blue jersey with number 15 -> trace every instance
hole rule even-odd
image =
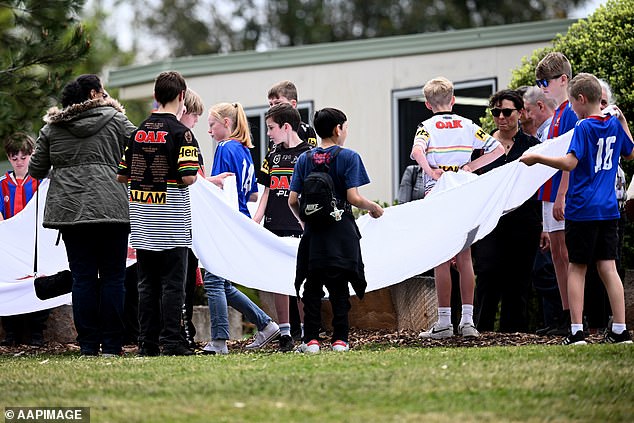
[[[574,170],[570,172],[569,185],[566,197],[565,215],[566,219],[577,221],[604,220],[618,219],[620,215],[618,207],[614,183],[616,176],[620,155],[628,156],[632,151],[634,145],[627,135],[616,117],[608,116],[604,117],[592,116],[577,122],[568,152],[574,153],[579,162]]]

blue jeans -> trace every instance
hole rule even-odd
[[[101,343],[103,353],[117,354],[121,352],[124,328],[123,317],[124,296],[125,290],[124,286],[129,228],[126,224],[81,224],[61,229],[62,234],[73,279],[72,296],[74,323],[78,334],[77,338],[82,354],[98,354]]]
[[[228,306],[229,305],[244,315],[248,321],[256,325],[258,330],[263,330],[272,319],[245,295],[236,288],[227,280],[209,272],[205,272],[204,281],[204,287],[207,295],[210,312],[211,334],[211,339],[230,339],[229,333]]]

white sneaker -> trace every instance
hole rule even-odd
[[[308,344],[304,343],[300,344],[296,350],[295,351],[299,353],[303,353],[316,354],[320,352],[320,346],[318,341],[316,340],[312,340],[308,342]]]
[[[248,350],[259,349],[278,337],[280,333],[279,326],[274,321],[270,321],[267,325],[263,330],[257,332],[252,343],[248,344],[245,348]]]
[[[463,325],[459,325],[458,330],[458,334],[465,338],[472,337],[478,337],[481,335],[480,334],[476,328],[472,323],[467,323]]]
[[[203,347],[202,352],[204,354],[228,354],[229,352],[226,344],[226,340],[213,340],[209,342]]]
[[[344,352],[349,351],[349,345],[346,341],[336,340],[332,345],[332,350],[336,352]]]
[[[453,326],[450,324],[446,326],[441,326],[437,321],[428,331],[424,331],[419,334],[419,338],[426,339],[443,339],[451,337],[454,335],[453,330]]]

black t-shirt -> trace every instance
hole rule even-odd
[[[300,155],[312,147],[307,143],[303,142],[293,148],[286,149],[280,144],[274,145],[267,155],[258,174],[258,182],[270,189],[265,214],[264,223],[264,227],[270,230],[288,230],[302,232],[301,227],[292,213],[288,205],[289,190],[295,164]]]

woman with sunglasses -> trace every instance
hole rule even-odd
[[[494,329],[497,310],[501,301],[499,331],[504,332],[524,332],[528,331],[527,314],[527,300],[530,287],[530,279],[536,252],[540,245],[541,225],[541,203],[534,196],[518,208],[502,217],[492,232],[473,246],[474,270],[477,276],[475,294],[475,320],[478,331],[490,331]],[[519,124],[520,115],[524,107],[522,96],[515,90],[502,90],[491,96],[489,106],[497,128],[492,134],[504,146],[505,154],[493,162],[481,168],[477,173],[484,173],[517,159],[529,148],[540,143],[538,139],[523,132]]]

